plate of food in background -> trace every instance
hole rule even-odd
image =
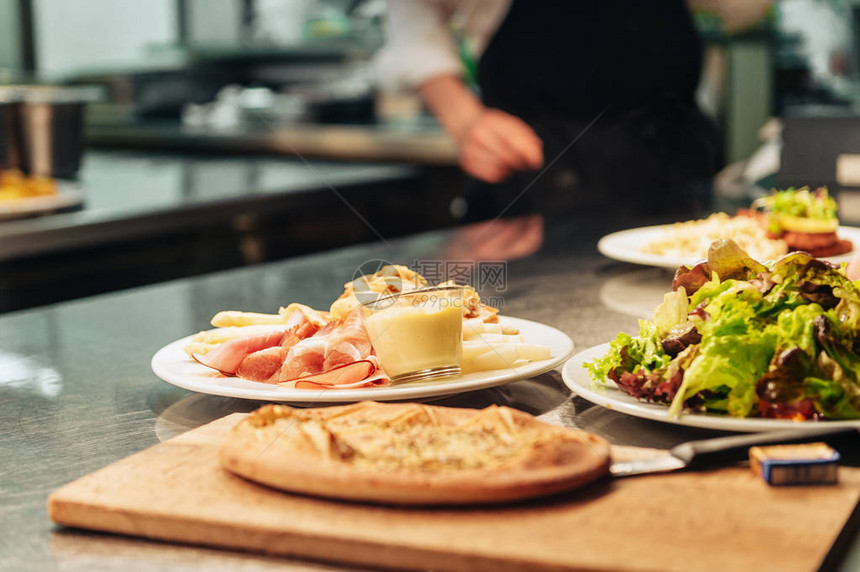
[[[860,356],[853,341],[860,324],[860,289],[846,277],[843,268],[803,252],[789,253],[773,262],[759,263],[731,240],[719,240],[709,248],[708,259],[690,268],[680,268],[673,281],[672,288],[655,310],[653,321],[641,320],[639,335],[620,333],[613,341],[581,351],[563,367],[563,380],[572,391],[590,401],[619,412],[658,421],[730,431],[757,431],[797,427],[799,422],[819,422],[860,427]]]
[[[791,251],[804,251],[836,263],[848,262],[856,255],[855,244],[860,245],[860,228],[839,225],[836,202],[823,187],[812,191],[807,188],[776,191],[754,202],[749,209],[743,209],[733,216],[723,212],[715,213],[704,219],[630,229],[609,234],[599,240],[598,249],[602,254],[612,259],[644,265],[675,269],[681,266],[692,266],[706,257],[709,245],[718,239],[731,239],[757,260],[773,260]]]
[[[274,315],[224,310],[212,318],[214,328],[174,341],[157,352],[152,359],[152,370],[166,382],[201,393],[249,399],[299,403],[404,400],[460,393],[536,376],[562,364],[574,350],[569,336],[552,327],[532,321],[498,315],[498,310],[483,303],[472,287],[450,283],[431,286],[424,277],[403,266],[391,265],[347,283],[341,296],[324,312],[293,302]]]
[[[5,170],[0,172],[0,220],[5,220],[45,214],[81,204],[84,199],[84,192],[75,185],[69,182],[61,182],[48,177],[34,176],[27,176],[16,170]]]

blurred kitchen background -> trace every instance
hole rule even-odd
[[[55,177],[65,201],[48,201],[26,210],[0,204],[0,313],[128,287],[451,226],[461,221],[464,178],[457,164],[457,149],[413,94],[381,90],[373,59],[385,41],[386,1],[367,0],[0,0],[0,119],[0,128],[17,134],[14,142],[5,134],[4,165],[40,177]],[[844,224],[860,222],[860,122],[860,0],[698,0],[690,3],[706,46],[705,68],[698,94],[699,105],[723,128],[727,166],[714,180],[716,205],[742,205],[771,186],[827,184],[839,197]],[[469,63],[468,45],[463,46],[464,63]]]

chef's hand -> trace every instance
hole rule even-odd
[[[513,171],[539,169],[544,162],[542,141],[528,125],[517,117],[496,109],[485,108],[464,132],[459,144],[459,162],[465,172],[477,178],[490,183],[497,183],[507,178]]]
[[[500,110],[488,108],[455,76],[443,74],[428,80],[419,87],[418,91],[424,101],[458,145],[459,163],[467,173],[479,179],[492,183],[498,182],[506,178],[515,170],[540,169],[544,160],[541,140],[527,124],[518,118]]]

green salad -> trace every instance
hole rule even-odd
[[[767,218],[767,229],[771,234],[778,235],[785,231],[812,232],[810,233],[833,232],[839,227],[837,218],[838,202],[830,196],[826,187],[821,187],[811,191],[806,187],[797,189],[791,188],[779,191],[774,191],[769,195],[756,200],[752,205],[753,209],[763,212]]]
[[[640,399],[669,405],[671,416],[686,411],[724,414],[736,417],[760,417],[804,420],[860,418],[860,281],[850,282],[842,268],[799,251],[765,264],[755,261],[732,240],[720,240],[711,245],[707,261],[691,267],[682,266],[675,275],[672,291],[656,309],[653,321],[640,321],[640,335],[618,334],[606,355],[584,366],[596,381],[613,380],[621,390]]]

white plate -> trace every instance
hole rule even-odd
[[[610,379],[604,384],[594,382],[583,364],[605,355],[611,346],[606,343],[585,350],[577,354],[566,363],[562,371],[562,376],[565,383],[572,391],[589,401],[612,410],[642,418],[680,425],[727,431],[754,432],[796,428],[800,426],[798,422],[788,420],[741,418],[707,414],[687,413],[677,418],[670,418],[668,414],[668,406],[641,401],[623,392]],[[847,426],[860,428],[860,420],[847,420],[843,421],[824,421],[829,426]]]
[[[47,195],[30,197],[13,200],[0,200],[0,220],[12,219],[47,213],[81,204],[84,199],[84,192],[79,186],[73,183],[57,181],[57,193]]]
[[[680,257],[645,253],[641,250],[649,243],[663,238],[665,232],[671,229],[671,225],[658,225],[635,228],[612,233],[601,238],[598,245],[599,252],[612,259],[644,265],[675,269],[683,265],[691,266],[707,256],[705,252],[701,257]],[[860,245],[860,228],[854,227],[840,226],[838,232],[840,238],[849,239],[855,246],[854,250],[846,254],[825,258],[835,263],[848,262],[856,256]]]
[[[460,393],[494,386],[521,379],[529,378],[553,369],[564,362],[574,350],[573,342],[566,334],[550,326],[526,320],[501,316],[500,323],[517,327],[527,342],[546,345],[551,349],[551,358],[514,368],[471,373],[437,381],[419,382],[377,387],[342,390],[326,390],[283,388],[275,385],[225,376],[189,358],[183,349],[190,340],[190,336],[174,342],[161,349],[153,356],[151,364],[154,373],[165,381],[182,388],[207,394],[258,400],[303,403],[326,402],[348,402],[369,399],[381,401],[414,399]]]

